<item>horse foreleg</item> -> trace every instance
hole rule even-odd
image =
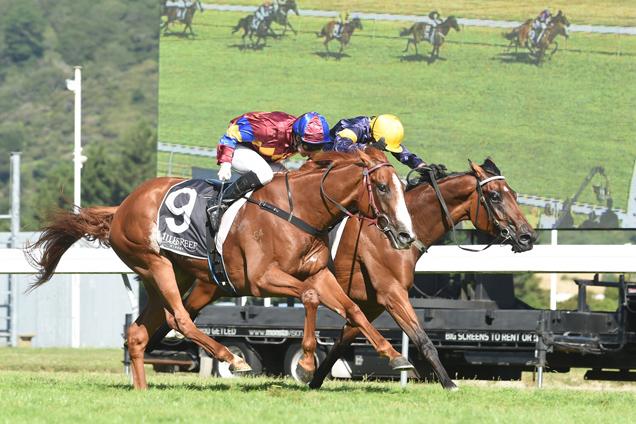
[[[555,44],[555,48],[553,50],[550,55],[550,57],[556,53],[558,49],[558,43],[555,41],[552,43]]]
[[[287,21],[287,27],[288,25],[289,29],[291,29],[294,34],[294,35],[298,35],[298,34],[292,25],[288,22]]]
[[[400,327],[414,344],[418,350],[432,366],[437,377],[444,388],[453,391],[458,389],[447,373],[439,358],[438,352],[422,327],[415,312],[412,307],[408,299],[408,292],[406,289],[398,290],[395,289],[385,295],[378,293],[378,300],[386,309]],[[399,287],[399,281],[394,284],[389,284],[386,286],[395,287]]]
[[[338,283],[334,275],[328,269],[324,269],[305,281],[308,282],[313,281],[315,288],[319,295],[320,302],[327,307],[342,316],[352,325],[360,328],[364,335],[369,340],[381,357],[388,357],[390,360],[389,365],[395,370],[411,370],[413,367],[404,356],[397,352],[387,340],[369,323],[364,314],[360,309],[344,292]]]
[[[408,38],[406,47],[403,51],[403,53],[409,52],[408,51],[408,50],[412,42],[412,41],[413,40],[409,39]]]
[[[301,343],[304,353],[303,357],[299,362],[296,371],[297,375],[301,382],[308,383],[312,381],[315,369],[315,365],[314,356],[317,344],[315,333],[317,309],[319,305],[318,296],[316,290],[306,290],[301,296],[301,300],[305,308],[305,320],[303,338]]]

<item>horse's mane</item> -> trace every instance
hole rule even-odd
[[[356,163],[360,162],[364,154],[379,163],[383,162],[387,162],[386,156],[379,150],[371,147],[366,147],[361,150],[357,149],[353,149],[349,152],[340,152],[334,151],[320,152],[313,156],[312,160],[307,162],[301,166],[300,171],[309,171],[317,169],[322,169],[327,168],[331,162],[336,166],[342,164]]]
[[[415,177],[410,177],[406,189],[408,191],[421,185],[426,184],[430,184],[431,182],[429,173],[425,173],[423,174],[419,174]],[[496,176],[501,176],[501,172],[489,156],[480,167],[485,171]],[[443,172],[437,175],[437,181],[445,180],[447,178],[465,175],[475,175],[474,171],[471,170],[463,172],[455,172],[447,173]]]

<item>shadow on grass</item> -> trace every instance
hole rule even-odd
[[[427,62],[428,65],[434,64],[437,60],[446,61],[447,59],[439,56],[435,57],[418,54],[411,55],[407,55],[397,56],[400,61],[415,62]]]
[[[230,45],[227,47],[231,48],[234,48],[240,51],[261,51],[266,47],[271,47],[264,44],[252,45],[248,43],[249,44],[242,45],[244,44],[236,44]]]
[[[515,53],[509,52],[505,53],[501,53],[494,57],[493,60],[498,60],[503,63],[515,63],[531,65],[537,65],[537,61],[535,57],[528,52],[517,52]]]
[[[338,53],[322,51],[320,52],[315,52],[314,55],[318,56],[324,59],[328,59],[331,57],[335,58],[335,60],[339,60],[343,58],[343,57],[350,58],[351,56],[346,53]]]
[[[357,381],[354,387],[350,381],[342,382],[330,380],[335,384],[328,384],[318,389],[311,389],[308,385],[304,385],[290,379],[280,380],[268,380],[245,378],[233,380],[233,384],[223,383],[221,379],[214,379],[208,382],[197,380],[197,382],[176,381],[172,384],[168,383],[148,383],[148,389],[153,390],[166,390],[183,389],[202,392],[205,391],[228,391],[233,389],[245,392],[270,392],[283,391],[306,392],[350,392],[354,391],[368,393],[385,393],[390,391],[391,387],[383,387],[372,382],[368,382]],[[135,391],[133,385],[128,383],[107,384],[108,388],[124,391]]]
[[[190,37],[193,41],[195,39],[195,35],[191,34],[188,30],[188,32],[173,32],[169,30],[168,31],[164,31],[162,34],[163,37],[172,37],[190,39]]]

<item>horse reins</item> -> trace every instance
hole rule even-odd
[[[293,215],[293,204],[291,192],[288,179],[288,171],[285,175],[285,179],[289,202],[290,204],[290,211],[286,212],[267,202],[260,202],[256,201],[251,198],[245,198],[248,202],[256,204],[262,209],[267,211],[281,218],[286,220],[293,225],[305,232],[311,235],[320,237],[326,235],[330,230],[330,228],[324,230],[320,230]]]
[[[333,167],[333,163],[330,164],[323,177],[321,183],[321,191],[323,195],[349,217],[365,220],[372,223],[381,231],[385,233],[389,231],[389,221],[386,215],[380,213],[376,206],[373,194],[369,175],[376,170],[385,166],[393,166],[390,162],[385,162],[376,165],[369,169],[365,165],[363,172],[363,183],[367,188],[369,196],[369,203],[376,217],[372,219],[364,216],[359,212],[357,215],[352,213],[329,197],[324,190],[324,182],[328,174]],[[364,187],[363,187],[357,202],[357,209],[359,210],[359,205],[364,193]],[[386,224],[384,227],[380,227],[379,220],[384,220]]]
[[[479,197],[479,201],[477,205],[477,209],[475,222],[477,223],[479,218],[479,205],[482,204],[487,213],[489,221],[499,229],[500,235],[490,242],[487,246],[482,249],[473,249],[464,247],[459,244],[456,233],[455,224],[448,209],[445,201],[440,191],[433,171],[429,169],[428,173],[430,177],[431,185],[434,189],[444,212],[450,221],[455,243],[460,249],[472,252],[480,252],[489,248],[496,243],[498,239],[502,239],[500,244],[511,238],[510,232],[507,227],[502,227],[486,201],[482,188],[486,184],[494,180],[505,180],[505,176],[494,176],[481,181],[476,175],[476,187]],[[428,247],[418,240],[414,244],[422,253],[426,253]]]
[[[392,164],[387,162],[378,164],[369,169],[365,166],[363,172],[363,182],[366,186],[369,194],[369,202],[376,217],[373,219],[362,216],[359,212],[357,216],[350,212],[327,195],[324,190],[324,182],[328,174],[333,167],[333,161],[328,167],[321,181],[321,193],[330,201],[348,216],[366,220],[376,225],[377,228],[384,232],[390,231],[388,227],[389,221],[386,215],[380,213],[376,206],[372,191],[369,175],[376,170],[384,166],[392,166]],[[267,211],[289,222],[293,225],[307,233],[314,236],[324,236],[332,229],[320,230],[293,215],[293,204],[291,192],[288,179],[288,173],[285,173],[285,179],[290,207],[290,211],[286,212],[267,202],[259,202],[250,198],[245,198],[249,202],[257,205],[262,209]],[[364,194],[364,186],[356,204],[359,206],[361,200]],[[382,219],[387,223],[382,229],[379,223]]]

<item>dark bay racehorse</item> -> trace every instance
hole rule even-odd
[[[355,18],[344,24],[340,36],[334,36],[334,28],[337,22],[331,21],[322,28],[321,32],[317,34],[317,38],[325,37],[324,45],[328,53],[329,52],[328,43],[336,38],[339,41],[341,46],[338,54],[342,54],[345,47],[349,42],[353,33],[357,29],[363,30],[360,18]]]
[[[394,252],[386,242],[372,233],[369,227],[349,220],[341,237],[334,263],[336,277],[341,287],[360,307],[371,322],[386,310],[391,315],[430,364],[443,387],[450,390],[457,389],[439,360],[437,351],[425,332],[409,302],[408,295],[413,286],[415,267],[423,252],[415,247],[407,251]],[[516,194],[508,185],[493,162],[489,159],[481,166],[470,163],[472,170],[466,173],[453,174],[439,181],[439,189],[450,213],[451,220],[446,216],[433,188],[428,184],[423,184],[406,191],[406,201],[411,215],[418,240],[428,249],[452,229],[452,223],[470,220],[476,228],[504,240],[516,252],[531,250],[537,235],[519,208],[516,199]],[[316,372],[310,387],[319,388],[337,360],[360,333],[352,326],[345,326],[328,355]]]
[[[245,47],[246,43],[245,37],[248,35],[254,49],[259,46],[261,40],[263,40],[263,46],[266,45],[267,37],[277,38],[278,36],[270,27],[275,18],[275,14],[271,14],[267,16],[262,20],[258,20],[254,14],[249,15],[240,19],[236,26],[233,28],[232,35],[242,29],[244,32],[242,36],[243,44]],[[256,34],[256,42],[252,37]]]
[[[398,252],[370,225],[349,219],[341,237],[334,263],[336,276],[343,291],[360,306],[367,318],[372,321],[386,309],[407,334],[416,347],[432,365],[437,376],[443,386],[450,390],[457,389],[439,360],[437,352],[422,327],[408,300],[408,293],[413,286],[415,265],[424,252],[415,248]],[[536,234],[517,205],[516,194],[507,184],[490,158],[481,167],[471,163],[471,172],[454,174],[439,181],[439,189],[450,213],[453,224],[469,219],[480,230],[501,238],[518,253],[532,249]],[[418,239],[428,248],[451,230],[452,224],[447,218],[433,188],[427,183],[406,191],[406,200]],[[347,325],[331,351],[315,373],[311,387],[318,388],[343,352],[360,333],[359,329]],[[216,285],[198,283],[186,301],[185,308],[194,316],[206,305],[224,295]],[[156,334],[157,338],[165,336],[169,330],[165,327]]]
[[[416,55],[419,54],[417,44],[423,40],[428,41],[433,47],[430,57],[435,58],[439,57],[439,51],[441,46],[444,42],[446,37],[450,31],[450,29],[454,29],[459,32],[461,29],[455,16],[449,16],[448,18],[434,28],[430,28],[430,24],[423,22],[416,23],[407,29],[405,28],[400,32],[400,36],[407,36],[412,35],[412,38],[408,38],[406,49],[402,52],[407,52],[411,44],[413,44],[416,51]],[[429,37],[425,37],[427,27],[429,27],[432,33]]]
[[[203,12],[203,9],[199,0],[189,3],[185,2],[186,7],[166,7],[166,3],[164,1],[161,7],[163,16],[164,12],[167,19],[161,26],[167,33],[168,29],[168,26],[177,22],[184,23],[183,35],[189,29],[192,36],[194,37],[194,33],[192,27],[192,22],[194,15],[197,10]]]
[[[293,11],[298,17],[299,15],[298,7],[295,0],[288,0],[280,3],[278,8],[275,13],[274,22],[283,27],[283,30],[280,36],[284,36],[287,28],[291,29],[294,34],[297,33],[288,20],[288,12]]]
[[[521,25],[512,31],[507,33],[503,33],[503,36],[511,42],[508,47],[508,51],[514,47],[516,53],[519,47],[527,48],[530,52],[536,55],[536,50],[541,47],[530,36],[534,20],[532,19],[528,19]],[[565,27],[570,27],[570,22],[564,13],[560,10],[552,19],[542,39],[543,40],[549,33],[551,27],[561,24]],[[556,47],[554,52],[556,52]]]
[[[52,210],[49,220],[36,243],[26,249],[27,256],[41,271],[30,289],[34,289],[50,279],[62,255],[79,239],[87,238],[111,247],[117,254],[140,278],[148,294],[148,303],[127,333],[127,343],[130,354],[135,388],[147,388],[144,367],[144,351],[150,335],[164,322],[196,343],[220,361],[229,362],[235,371],[251,371],[247,363],[196,328],[182,302],[182,295],[198,280],[197,286],[211,286],[214,280],[210,273],[207,260],[184,256],[159,248],[156,238],[158,209],[169,188],[184,179],[163,177],[147,181],[130,194],[119,207],[92,207],[80,210],[79,214],[57,208]],[[313,236],[273,214],[261,210],[254,204],[246,203],[239,211],[223,245],[224,262],[230,280],[239,292],[261,297],[296,297],[301,299],[311,320],[306,320],[302,345],[306,355],[298,366],[308,372],[307,380],[315,368],[313,353],[316,347],[315,332],[315,311],[320,302],[362,329],[381,356],[389,356],[393,369],[412,369],[411,365],[370,324],[359,309],[345,294],[330,271],[326,268],[329,255],[324,232]],[[318,230],[324,231],[344,216],[346,211],[356,208],[368,218],[376,217],[375,221],[392,241],[395,248],[407,249],[414,236],[404,198],[404,189],[396,173],[382,152],[370,148],[357,154],[329,153],[318,154],[300,170],[277,176],[271,183],[253,194],[252,199],[257,202],[268,202],[283,209],[293,209],[293,215]]]

